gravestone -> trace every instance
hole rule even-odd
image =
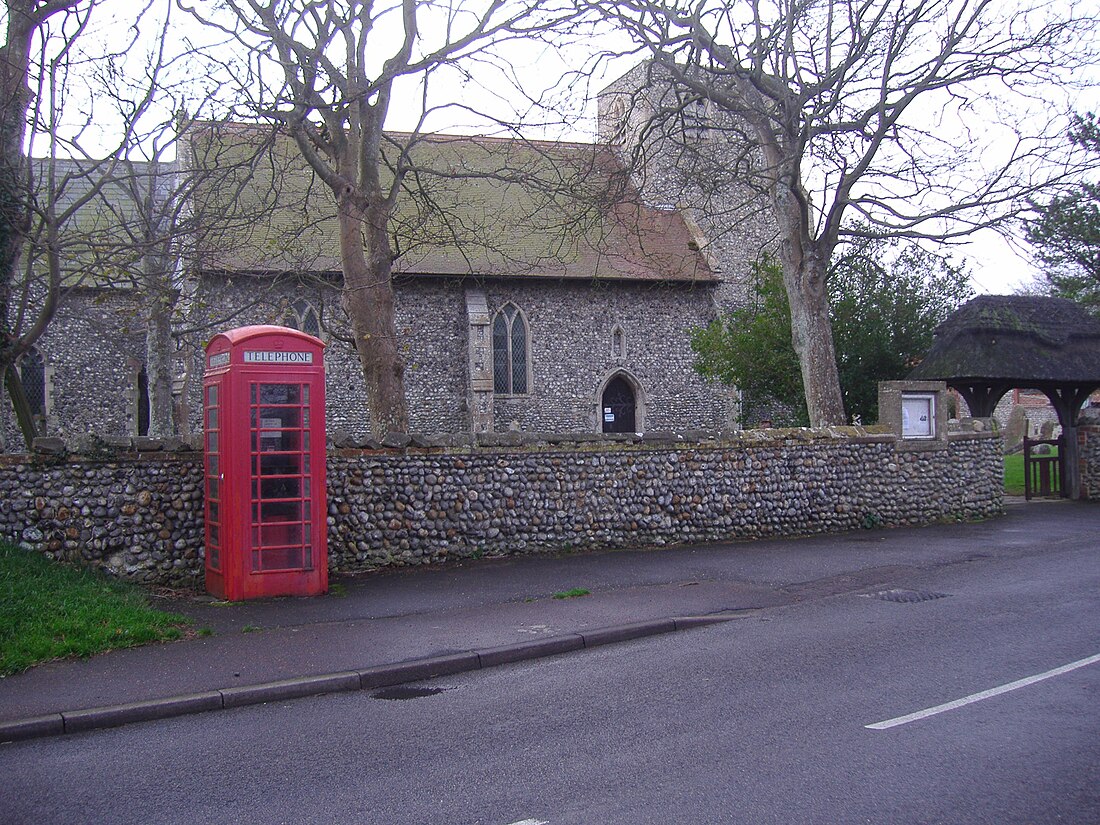
[[[1006,451],[1014,449],[1019,446],[1024,438],[1028,433],[1028,419],[1025,411],[1021,406],[1017,406],[1012,409],[1004,432],[1005,446]]]

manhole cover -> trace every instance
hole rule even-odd
[[[373,698],[391,700],[406,700],[436,695],[443,692],[444,688],[434,687],[419,687],[413,686],[400,685],[379,689],[371,694]]]
[[[922,591],[903,589],[893,589],[863,595],[885,601],[899,603],[914,603],[946,598],[949,594],[940,593],[929,591]]]

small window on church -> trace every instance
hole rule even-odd
[[[508,303],[495,315],[493,322],[493,345],[494,391],[499,394],[526,394],[528,390],[528,335],[526,323],[522,314],[514,304]]]
[[[284,323],[288,326],[315,337],[321,337],[321,327],[318,313],[311,303],[303,299],[296,299],[288,307],[284,317]]]
[[[612,329],[611,340],[611,353],[614,358],[618,359],[622,359],[626,357],[626,347],[625,334],[621,327],[617,325]]]
[[[36,432],[40,434],[46,434],[46,397],[45,364],[43,357],[37,349],[33,347],[19,359],[18,366],[20,381],[27,399]]]

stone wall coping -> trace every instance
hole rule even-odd
[[[684,432],[658,431],[628,434],[511,432],[476,434],[444,434],[434,435],[390,433],[381,441],[371,438],[355,439],[342,433],[336,433],[329,445],[330,456],[351,457],[367,454],[422,453],[498,453],[504,451],[543,452],[551,451],[612,452],[638,450],[770,447],[846,441],[861,444],[897,442],[898,438],[885,427],[856,425],[824,428],[775,428],[710,432],[693,430]],[[145,438],[99,437],[85,434],[69,440],[53,437],[36,438],[31,453],[0,454],[0,466],[13,466],[21,463],[60,464],[75,461],[98,463],[125,462],[165,462],[177,460],[194,460],[201,455],[201,437],[157,439]],[[989,437],[990,433],[956,433],[951,437]]]

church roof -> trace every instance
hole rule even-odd
[[[592,144],[477,137],[386,133],[382,152],[390,165],[404,152],[414,168],[406,176],[391,224],[398,254],[393,271],[410,276],[463,276],[709,282],[717,280],[696,230],[680,210],[641,203],[621,162],[608,147]],[[219,218],[220,229],[206,235],[196,252],[203,270],[238,272],[339,272],[340,264],[335,201],[326,185],[311,171],[291,138],[252,126],[199,124],[190,130],[191,165],[203,171],[220,170],[219,175],[207,175],[196,191],[195,207]],[[386,169],[383,183],[388,186],[393,177]]]
[[[1021,295],[987,295],[975,298],[962,306],[937,328],[933,344],[927,355],[908,377],[915,379],[1006,382],[1014,386],[1031,387],[1054,383],[1100,384],[1100,321],[1074,302],[1061,298]]]

